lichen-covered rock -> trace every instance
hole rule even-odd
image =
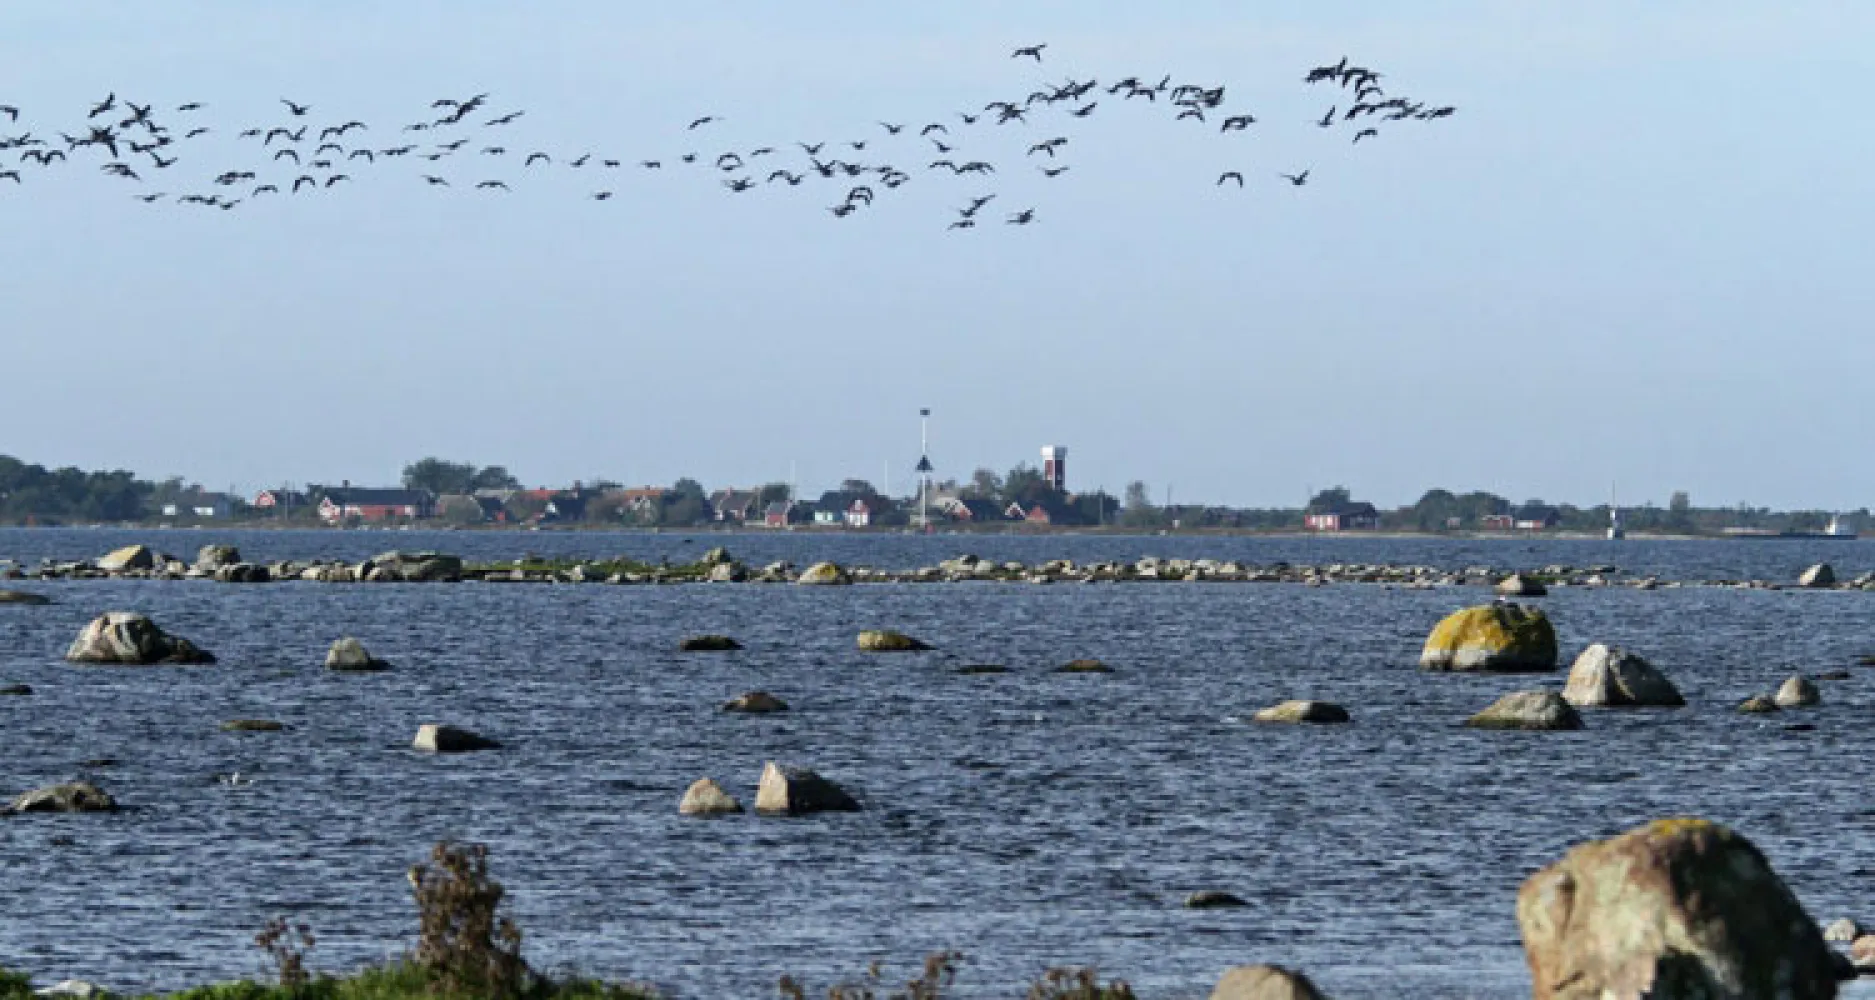
[[[679,805],[680,815],[717,815],[741,813],[743,809],[740,803],[713,779],[705,778],[696,781],[687,789]]]
[[[1536,597],[1545,596],[1548,592],[1546,587],[1540,579],[1522,574],[1513,574],[1499,581],[1495,587],[1496,592],[1507,597]]]
[[[1799,586],[1806,588],[1820,589],[1832,587],[1836,584],[1836,574],[1831,565],[1827,563],[1819,563],[1805,569],[1799,577]]]
[[[788,711],[789,707],[783,700],[767,692],[758,690],[749,692],[730,700],[722,706],[722,710],[728,712],[752,714],[768,714]]]
[[[231,545],[210,544],[200,547],[194,563],[195,568],[210,570],[223,566],[242,562],[238,548]]]
[[[116,801],[104,790],[93,784],[80,781],[45,787],[24,793],[14,798],[4,810],[0,810],[0,815],[46,812],[79,813],[86,812],[111,812],[118,808]]]
[[[894,630],[868,630],[860,633],[857,639],[858,648],[865,652],[899,652],[929,650],[930,646],[920,640]]]
[[[829,811],[846,812],[859,811],[861,807],[853,797],[838,786],[810,769],[780,765],[771,761],[765,767],[759,783],[755,810],[762,814],[796,816]]]
[[[830,562],[821,562],[811,566],[798,577],[796,583],[802,585],[849,585],[852,581],[850,574],[837,564]]]
[[[95,564],[98,569],[108,572],[122,572],[132,570],[150,570],[165,562],[163,557],[147,546],[138,544],[122,547],[95,560]]]
[[[469,730],[447,725],[426,724],[421,726],[413,742],[414,749],[441,754],[464,753],[487,749],[499,748],[501,743],[481,736]]]
[[[743,649],[742,644],[729,636],[721,635],[701,635],[685,638],[679,642],[679,651],[690,652],[736,651]]]
[[[1677,707],[1685,705],[1684,699],[1671,682],[1643,658],[1621,647],[1597,643],[1584,650],[1573,663],[1563,695],[1564,700],[1578,707],[1608,707],[1631,706]]]
[[[1743,837],[1718,824],[1698,819],[1662,820],[1610,839],[1579,845],[1523,883],[1516,907],[1536,1000],[1824,1000],[1837,996],[1835,962],[1817,927],[1758,850]]]
[[[1774,700],[1777,707],[1786,709],[1813,707],[1820,704],[1821,698],[1820,690],[1815,683],[1805,676],[1798,674],[1786,679],[1775,694]]]
[[[713,566],[732,563],[734,561],[726,547],[719,546],[709,549],[698,561],[699,565],[708,566]]]
[[[1291,723],[1334,724],[1350,722],[1350,716],[1346,709],[1334,703],[1305,700],[1291,700],[1257,711],[1253,717],[1253,721],[1263,723]]]
[[[186,639],[168,635],[144,614],[130,612],[109,612],[93,620],[66,651],[67,661],[83,663],[137,665],[169,664],[202,664],[215,662],[215,657]]]
[[[1272,965],[1251,965],[1234,967],[1225,971],[1210,996],[1210,1000],[1327,1000],[1306,976],[1299,972]]]
[[[49,598],[40,594],[22,591],[0,590],[0,605],[41,606],[49,605],[51,602]]]
[[[376,658],[369,653],[360,640],[350,637],[344,637],[334,642],[329,649],[324,664],[326,669],[343,672],[379,672],[391,669],[391,664]]]
[[[1422,668],[1434,670],[1501,672],[1539,672],[1555,670],[1558,652],[1554,629],[1544,612],[1505,602],[1464,609],[1449,615],[1436,626],[1423,647],[1420,662]]]
[[[1575,709],[1556,692],[1547,690],[1530,690],[1506,694],[1484,710],[1467,720],[1466,725],[1473,728],[1538,731],[1566,731],[1583,729],[1583,721]]]

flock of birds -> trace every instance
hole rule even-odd
[[[490,194],[507,193],[529,173],[558,168],[599,174],[586,197],[604,203],[620,188],[617,170],[661,171],[668,165],[664,158],[629,158],[581,150],[575,155],[539,149],[509,151],[501,136],[527,112],[493,107],[489,93],[436,99],[421,120],[401,125],[393,141],[361,121],[316,118],[310,105],[283,98],[280,120],[239,129],[235,142],[251,145],[254,163],[195,176],[196,190],[154,190],[186,172],[181,166],[188,148],[217,130],[201,121],[204,103],[188,102],[163,112],[113,92],[90,106],[81,128],[42,136],[29,129],[12,135],[0,125],[0,191],[23,186],[32,173],[92,163],[109,178],[138,186],[132,196],[149,204],[164,202],[227,211],[266,199],[317,194],[399,162],[417,163],[401,181],[431,188],[464,188]],[[1052,119],[1089,120],[1107,104],[1161,106],[1179,123],[1216,128],[1216,135],[1248,134],[1261,124],[1257,115],[1226,106],[1226,86],[1174,81],[1169,75],[1152,84],[1131,76],[1111,82],[1071,79],[925,123],[878,121],[879,132],[856,139],[705,152],[703,143],[719,116],[698,115],[685,128],[693,147],[668,163],[716,175],[725,192],[738,195],[776,184],[793,188],[830,180],[845,195],[825,209],[835,218],[848,218],[922,175],[972,180],[987,187],[998,166],[968,153],[971,128],[1041,127]],[[1334,89],[1335,101],[1313,124],[1320,129],[1350,128],[1355,146],[1380,136],[1382,125],[1447,119],[1456,110],[1386,94],[1381,74],[1343,59],[1307,71],[1304,84]],[[1026,162],[1040,177],[1053,181],[1073,169],[1063,158],[1074,140],[1049,128],[1026,147]],[[950,230],[976,229],[997,192],[972,195],[947,224]],[[1271,172],[1272,179],[1300,189],[1310,181],[1309,168]],[[1017,207],[1005,214],[1003,224],[1025,226],[1038,221],[1036,207]],[[1045,43],[1015,48],[1010,58],[1043,64]],[[1247,186],[1246,171],[1227,168],[1216,177],[1215,186]],[[0,103],[0,117],[18,129],[21,109]],[[904,166],[883,161],[888,147],[901,160]],[[497,168],[518,161],[519,174]]]

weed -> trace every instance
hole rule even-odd
[[[877,960],[869,966],[865,975],[859,982],[841,984],[827,989],[827,1000],[943,1000],[946,989],[954,983],[957,969],[965,957],[961,952],[947,951],[931,954],[926,958],[920,975],[907,983],[903,989],[883,994],[879,992],[883,987],[883,964]],[[777,985],[783,1000],[807,1000],[808,995],[805,984],[791,976],[784,976]]]
[[[1094,969],[1084,967],[1074,968],[1050,968],[1030,989],[1027,1000],[1137,1000],[1135,995],[1126,982],[1116,980],[1107,985],[1101,985]]]
[[[414,962],[432,976],[437,992],[497,998],[519,997],[529,986],[530,972],[520,953],[522,933],[512,920],[497,913],[505,892],[501,885],[489,877],[485,844],[460,845],[445,841],[434,846],[429,864],[414,865],[409,874],[419,914],[419,938]]]
[[[283,916],[271,919],[255,937],[255,944],[266,953],[274,966],[281,989],[290,995],[298,995],[304,991],[309,981],[305,958],[316,942],[310,927],[306,923],[292,924]]]

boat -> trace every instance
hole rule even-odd
[[[1729,528],[1722,530],[1725,537],[1739,539],[1790,539],[1813,540],[1856,540],[1860,535],[1841,514],[1832,516],[1826,527],[1820,531],[1809,531],[1795,530],[1773,531],[1767,529]]]

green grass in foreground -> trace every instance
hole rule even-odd
[[[482,992],[451,992],[440,989],[431,975],[419,967],[407,963],[369,969],[347,978],[316,977],[295,990],[278,985],[244,981],[198,987],[172,994],[146,995],[145,1000],[352,1000],[485,1000]],[[653,1000],[658,994],[647,989],[576,979],[553,981],[540,979],[515,996],[515,1000]],[[25,976],[0,970],[0,1000],[28,1000],[33,997],[30,981]]]

